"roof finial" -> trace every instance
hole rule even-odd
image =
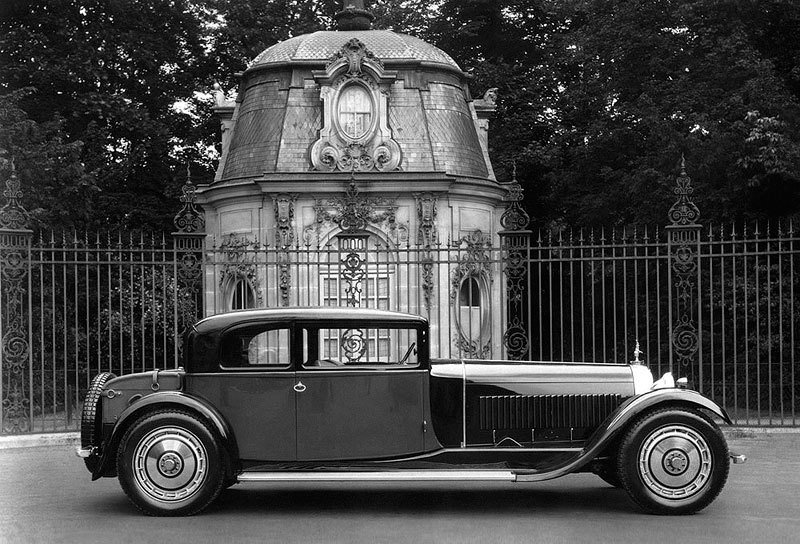
[[[343,31],[358,30],[370,30],[372,21],[375,19],[374,15],[365,8],[363,0],[343,0],[343,9],[333,16],[337,23],[337,30]]]

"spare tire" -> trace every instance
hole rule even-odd
[[[87,392],[84,402],[81,419],[81,444],[82,448],[94,448],[100,445],[102,438],[102,414],[101,395],[105,385],[108,381],[116,377],[113,373],[108,372],[104,372],[97,375],[91,383]],[[92,474],[98,468],[99,460],[99,456],[93,454],[83,459],[87,467]]]

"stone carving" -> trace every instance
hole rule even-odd
[[[438,240],[436,229],[437,203],[437,197],[431,193],[414,194],[417,205],[418,222],[417,233],[417,243],[423,249],[420,255],[423,295],[426,310],[430,310],[434,292],[433,274],[434,270],[434,258],[431,250]]]
[[[347,76],[352,77],[357,77],[362,74],[362,63],[365,61],[374,65],[381,70],[383,70],[383,62],[378,58],[357,38],[352,38],[337,52],[331,57],[326,65],[326,70],[330,71],[335,68],[343,59],[348,65]]]
[[[275,243],[278,249],[277,255],[281,304],[288,307],[290,303],[291,275],[289,248],[293,245],[295,237],[293,228],[295,195],[280,194],[273,197],[274,205],[276,230]]]
[[[276,230],[275,243],[278,248],[285,249],[290,247],[294,242],[295,237],[293,228],[294,214],[294,205],[297,195],[283,194],[284,193],[273,196]]]
[[[352,176],[344,196],[326,201],[317,200],[314,207],[315,215],[315,220],[313,224],[305,228],[303,234],[305,245],[311,245],[314,240],[319,243],[323,225],[328,224],[338,226],[343,232],[356,232],[364,230],[368,225],[378,226],[393,241],[397,243],[406,241],[408,237],[408,227],[397,222],[396,217],[397,207],[393,201],[384,198],[366,197],[361,195],[354,178]]]
[[[221,268],[219,283],[221,287],[234,285],[238,279],[246,279],[253,290],[257,302],[260,306],[262,302],[262,297],[256,262],[256,256],[259,246],[257,242],[241,237],[231,235],[219,246],[219,251],[224,257],[224,263]]]
[[[328,61],[325,71],[314,72],[315,79],[320,86],[320,94],[323,104],[323,126],[319,138],[311,147],[310,158],[313,169],[323,171],[390,171],[399,169],[402,158],[401,150],[388,126],[388,106],[387,97],[391,83],[396,79],[396,72],[385,72],[383,63],[356,38],[352,38]],[[348,134],[340,123],[340,96],[355,87],[369,99],[369,119],[363,131]]]

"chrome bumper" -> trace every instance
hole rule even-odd
[[[734,464],[742,464],[746,462],[747,461],[747,457],[745,455],[741,454],[736,454],[732,452],[729,454],[730,458]]]
[[[94,452],[96,448],[87,448],[79,447],[77,448],[76,449],[76,455],[81,458],[87,458],[91,456]]]

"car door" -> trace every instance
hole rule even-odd
[[[220,341],[218,372],[187,375],[187,387],[195,394],[204,398],[219,410],[231,426],[238,445],[240,458],[250,460],[279,461],[293,461],[296,457],[296,426],[295,379],[290,356],[291,329],[288,324],[261,324],[242,324],[224,332]]]
[[[428,372],[418,366],[416,351],[417,329],[387,324],[361,323],[340,324],[336,330],[309,323],[297,328],[303,336],[304,355],[296,370],[297,460],[365,459],[408,455],[424,451],[423,409]]]

